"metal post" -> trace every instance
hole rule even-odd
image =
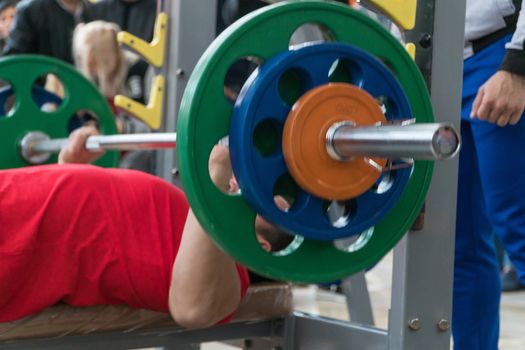
[[[425,224],[423,230],[409,233],[395,249],[391,308],[389,320],[389,349],[412,349],[441,350],[450,348],[454,250],[458,158],[451,161],[436,164],[431,185],[426,200]],[[449,122],[459,126],[461,101],[462,57],[465,9],[465,0],[419,0],[418,5],[418,14],[416,28],[407,36],[417,45],[416,60],[430,84],[431,96],[436,119],[441,122]]]
[[[364,271],[344,279],[341,284],[347,301],[347,307],[351,322],[373,326],[375,325],[370,297]]]
[[[169,18],[168,41],[165,65],[160,71],[166,78],[165,96],[163,109],[165,117],[162,124],[161,131],[166,132],[176,132],[177,117],[180,104],[185,87],[196,63],[215,37],[217,0],[196,1],[192,0],[173,0],[163,2],[162,10],[168,13]],[[175,150],[158,151],[157,168],[156,174],[168,181],[178,184],[177,172],[177,163]]]

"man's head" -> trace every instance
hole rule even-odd
[[[287,233],[273,224],[269,222],[261,216],[257,214],[255,222],[255,228],[257,239],[263,249],[268,252],[278,252],[286,248],[294,240],[294,236]],[[281,196],[275,196],[274,201],[277,207],[281,210],[287,212],[291,205]]]
[[[0,39],[6,39],[9,33],[9,29],[16,12],[16,6],[19,0],[2,0],[0,3]]]
[[[289,246],[292,241],[294,240],[294,236],[288,234],[274,225],[270,223],[259,215],[256,215],[255,226],[256,236],[258,241],[263,249],[268,252],[278,252],[284,249]]]

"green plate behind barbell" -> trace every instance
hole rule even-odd
[[[68,124],[73,115],[80,111],[89,111],[97,117],[102,134],[117,134],[116,126],[113,114],[107,102],[95,86],[85,78],[72,66],[52,58],[35,55],[17,55],[0,59],[0,78],[10,84],[14,91],[16,99],[14,107],[7,115],[0,117],[0,142],[2,146],[0,153],[0,169],[21,167],[30,165],[20,155],[19,144],[24,135],[31,131],[40,131],[52,138],[66,138],[68,134]],[[33,100],[32,93],[33,82],[47,74],[53,74],[59,78],[65,88],[65,96],[61,104],[55,111],[49,112],[42,111]],[[95,163],[101,166],[116,167],[118,163],[118,152],[108,152]],[[56,155],[51,157],[47,163],[56,163]]]
[[[418,214],[424,200],[430,182],[433,162],[417,161],[408,185],[399,201],[389,214],[355,244],[351,252],[338,250],[333,243],[305,239],[299,247],[288,255],[278,256],[267,253],[261,249],[255,238],[254,222],[256,214],[241,196],[229,196],[219,191],[211,181],[208,171],[208,159],[214,144],[228,133],[232,110],[223,93],[224,79],[230,66],[240,59],[254,56],[266,60],[288,48],[290,38],[296,29],[304,24],[311,23],[321,25],[331,32],[336,41],[354,45],[377,57],[386,63],[401,83],[418,122],[433,122],[432,109],[426,87],[417,67],[398,41],[377,23],[363,15],[343,5],[319,1],[293,1],[275,4],[256,11],[236,22],[218,37],[206,51],[199,61],[190,79],[182,100],[178,124],[178,152],[183,185],[192,209],[204,228],[223,249],[241,263],[259,273],[279,279],[308,282],[334,281],[367,268],[379,261],[400,239],[407,231]]]

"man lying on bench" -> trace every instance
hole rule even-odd
[[[199,224],[188,205],[184,195],[179,189],[159,178],[138,171],[119,169],[106,169],[84,164],[57,164],[0,171],[0,322],[12,321],[40,311],[61,301],[77,307],[105,304],[126,304],[132,307],[170,312],[176,322],[185,327],[204,327],[227,321],[239,304],[249,284],[248,272],[215,246]],[[82,128],[71,134],[69,146],[59,154],[59,163],[90,162],[100,155],[87,152],[83,147],[86,137],[97,132],[93,129]],[[256,225],[257,238],[266,251],[289,242],[291,238],[258,217]],[[210,174],[227,182],[229,178],[224,149],[216,147],[218,152],[210,158]]]

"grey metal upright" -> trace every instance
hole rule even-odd
[[[394,258],[391,310],[389,320],[389,349],[449,349],[451,320],[455,225],[458,158],[452,161],[436,163],[432,182],[427,196],[424,228],[420,231],[410,232],[395,249]],[[459,126],[460,121],[461,99],[462,56],[465,10],[465,0],[419,0],[416,27],[412,33],[408,33],[408,38],[417,45],[416,60],[430,86],[431,97],[436,118],[438,122],[449,122]]]
[[[176,130],[178,112],[184,90],[195,65],[206,49],[216,36],[216,0],[197,1],[193,0],[168,0],[162,2],[161,10],[167,13],[169,17],[168,26],[168,39],[165,63],[160,71],[166,78],[166,82],[163,109],[163,119],[160,132],[175,132]],[[175,150],[159,151],[159,158],[157,162],[157,175],[168,181],[177,183],[177,163]]]

